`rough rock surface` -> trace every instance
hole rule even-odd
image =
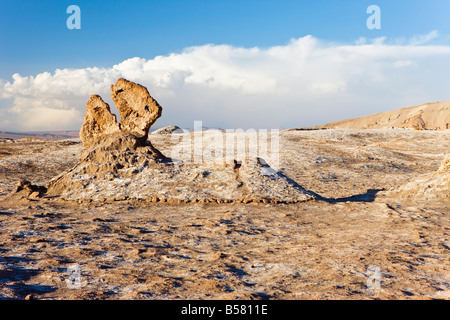
[[[179,127],[175,125],[170,125],[156,130],[151,133],[154,134],[170,134],[180,132],[181,134],[182,130],[180,127]]]
[[[80,162],[75,168],[51,181],[49,188],[49,195],[56,194],[67,200],[75,200],[94,201],[136,199],[145,200],[151,202],[216,202],[220,203],[229,202],[282,202],[286,203],[307,201],[313,199],[313,195],[278,173],[269,171],[268,167],[261,165],[257,159],[248,161],[240,165],[227,164],[222,166],[166,161],[159,161],[149,156],[145,147],[136,152],[126,152],[116,158],[114,162],[102,161],[97,163],[93,157]],[[115,157],[115,153],[109,153],[111,158]]]
[[[87,147],[104,138],[109,135],[119,132],[120,128],[115,115],[111,113],[109,105],[103,101],[101,97],[97,95],[92,95],[86,105],[87,112],[84,117],[84,122],[80,131],[80,138],[82,141],[84,146]]]
[[[154,202],[166,201],[181,202],[282,202],[299,202],[313,199],[314,195],[280,173],[276,172],[262,159],[255,157],[229,163],[195,163],[169,159],[156,149],[147,139],[149,128],[161,114],[161,107],[149,94],[146,88],[120,78],[111,88],[113,99],[120,112],[121,121],[118,125],[107,104],[98,96],[92,96],[87,105],[87,113],[80,134],[85,147],[81,152],[80,160],[74,167],[51,180],[48,185],[48,195],[70,200],[100,201],[105,200],[143,199]]]
[[[119,111],[121,120],[120,125],[121,132],[129,133],[146,140],[151,126],[161,115],[162,109],[158,102],[152,98],[145,87],[122,78],[119,78],[111,88],[111,97]]]
[[[436,102],[397,110],[374,114],[357,118],[343,120],[320,126],[326,128],[364,129],[395,128],[407,128],[419,130],[443,130],[450,129],[450,101],[444,101],[442,102]]]
[[[304,187],[332,200],[284,204],[151,203],[130,200],[99,203],[81,203],[48,197],[7,201],[7,194],[14,189],[19,178],[42,185],[58,174],[75,166],[83,146],[76,140],[57,141],[53,140],[33,141],[17,140],[13,143],[0,143],[0,298],[21,300],[31,293],[37,300],[71,299],[78,300],[196,299],[241,300],[259,299],[288,300],[308,299],[325,300],[403,300],[450,299],[449,275],[450,271],[450,211],[444,197],[418,203],[409,199],[383,198],[379,192],[375,198],[366,194],[367,190],[387,189],[408,183],[438,170],[450,144],[450,130],[424,131],[392,129],[358,130],[331,129],[306,131],[280,131],[280,162],[277,166],[270,156],[264,157],[272,166]],[[151,135],[152,145],[167,156],[179,145],[182,135]],[[67,286],[73,278],[74,265],[79,267],[80,289]],[[376,274],[380,274],[380,287],[373,287]],[[371,266],[379,266],[378,273]]]

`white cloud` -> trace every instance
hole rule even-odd
[[[163,107],[163,116],[156,125],[175,124],[191,128],[194,120],[202,120],[205,126],[253,128],[287,127],[317,125],[336,120],[432,101],[449,99],[447,70],[450,66],[450,46],[424,45],[438,36],[436,31],[424,36],[417,36],[402,44],[388,43],[386,38],[360,39],[353,44],[328,43],[311,36],[294,39],[285,45],[266,48],[242,48],[225,45],[206,45],[187,48],[181,52],[149,59],[134,57],[121,62],[109,68],[58,69],[52,73],[46,72],[33,76],[13,75],[11,81],[0,80],[0,125],[4,129],[25,130],[78,129],[82,122],[86,102],[91,94],[100,94],[113,108],[109,88],[120,76],[145,85]]]

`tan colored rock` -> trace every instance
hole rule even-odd
[[[121,132],[132,134],[140,138],[147,139],[149,130],[151,126],[161,115],[162,109],[158,102],[152,98],[145,87],[122,78],[121,78],[113,85],[111,85],[111,97],[119,111],[121,120],[120,125]]]
[[[69,200],[89,199],[95,201],[130,199],[150,199],[154,202],[178,203],[183,202],[219,203],[226,200],[246,199],[245,203],[259,203],[261,198],[271,199],[279,198],[283,201],[306,201],[314,199],[312,194],[275,171],[260,158],[248,160],[238,166],[236,161],[218,165],[214,163],[194,163],[177,161],[167,158],[147,140],[149,128],[161,115],[161,107],[150,95],[145,87],[120,78],[111,88],[112,98],[120,112],[121,121],[119,125],[107,105],[99,96],[93,95],[87,103],[87,111],[80,135],[85,147],[81,152],[79,162],[72,168],[49,181],[47,191],[47,196],[57,196]]]
[[[84,117],[84,122],[80,131],[80,138],[82,141],[84,146],[87,147],[92,145],[99,140],[103,139],[107,136],[115,133],[119,131],[119,125],[114,114],[111,113],[109,105],[103,101],[101,97],[97,95],[92,95],[86,105],[87,112]]]
[[[403,121],[402,125],[404,125],[401,127],[408,128],[412,128],[416,130],[426,130],[426,126],[425,121],[421,118],[420,114],[411,117]]]

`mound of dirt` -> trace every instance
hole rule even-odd
[[[426,104],[387,112],[379,113],[362,117],[335,122],[320,126],[324,128],[338,128],[361,129],[399,128],[409,128],[419,130],[443,130],[450,129],[450,101],[446,101],[444,102],[439,102]]]
[[[57,196],[69,200],[103,201],[108,200],[141,199],[154,202],[264,202],[299,202],[313,199],[314,195],[280,173],[274,170],[261,158],[246,159],[240,162],[234,161],[227,163],[200,163],[184,162],[167,158],[147,140],[149,128],[161,114],[162,107],[151,97],[146,88],[121,78],[115,85],[111,86],[112,96],[120,112],[121,123],[117,123],[116,118],[111,112],[109,107],[98,95],[93,95],[87,103],[87,109],[80,135],[84,145],[79,162],[72,168],[49,181],[47,196]]]

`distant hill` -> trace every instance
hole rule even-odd
[[[0,130],[0,139],[12,139],[16,140],[26,138],[34,138],[54,140],[74,139],[79,138],[79,130],[59,131],[32,131],[26,132],[4,131]],[[224,130],[219,128],[206,127],[202,127],[202,130],[209,130],[213,129],[220,130]],[[153,132],[165,127],[156,126],[151,128],[152,132]],[[185,129],[193,133],[194,129]]]
[[[47,139],[56,140],[61,140],[68,139],[79,138],[79,130],[73,130],[71,131],[42,131],[20,132],[4,131],[0,131],[0,138],[20,139],[32,137],[33,138]]]
[[[361,129],[398,128],[410,128],[420,130],[441,130],[450,129],[450,101],[445,101],[443,102],[430,103],[417,106],[390,111],[351,119],[343,120],[319,126],[317,127],[326,128],[338,128]]]

